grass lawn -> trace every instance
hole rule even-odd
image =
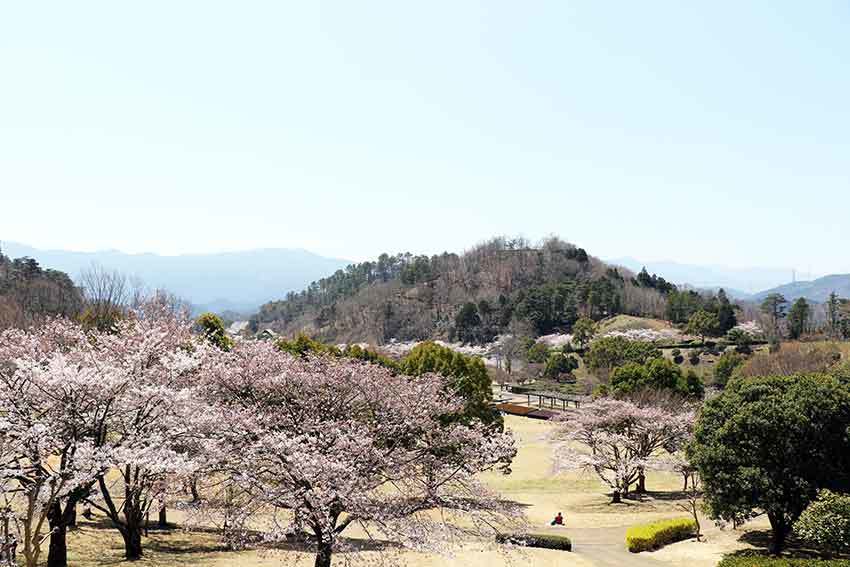
[[[611,563],[595,562],[593,546],[581,548],[582,538],[593,537],[617,550],[626,549],[621,537],[629,525],[684,515],[675,502],[682,481],[676,474],[650,473],[647,480],[650,497],[643,501],[627,501],[621,505],[611,505],[606,489],[594,475],[579,473],[554,475],[552,469],[552,446],[550,437],[555,424],[507,415],[505,424],[516,435],[519,451],[510,475],[489,472],[485,477],[487,484],[507,498],[525,504],[532,531],[572,537],[575,546],[574,553],[540,549],[507,550],[471,544],[460,548],[452,558],[406,551],[392,552],[387,556],[397,564],[415,567],[461,566],[482,567],[499,567],[518,564],[545,567],[564,565],[587,567]],[[223,549],[215,534],[177,530],[166,532],[153,531],[143,541],[145,557],[136,564],[158,567],[190,565],[201,567],[257,567],[313,565],[313,555],[289,549],[233,551]],[[80,527],[69,535],[69,564],[75,567],[92,567],[122,564],[123,549],[121,537],[100,518],[97,524],[81,519]],[[669,565],[687,565],[691,567],[709,567],[715,565],[723,553],[749,546],[739,541],[742,532],[721,532],[705,521],[710,543],[685,542],[669,546],[651,555]],[[376,559],[374,551],[338,555],[334,563],[357,565]],[[557,512],[563,512],[567,527],[553,528],[548,524]],[[170,519],[180,523],[180,514],[171,512]],[[353,530],[349,537],[358,538],[363,535]]]

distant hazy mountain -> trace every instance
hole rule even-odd
[[[812,281],[800,281],[780,286],[760,292],[754,296],[754,300],[761,300],[771,293],[780,293],[791,302],[803,296],[808,301],[820,303],[825,301],[832,292],[843,298],[850,298],[850,274],[837,274],[822,277]]]
[[[685,264],[673,262],[642,262],[633,258],[627,257],[616,259],[606,260],[610,264],[620,265],[636,272],[645,266],[650,273],[655,273],[677,284],[688,284],[694,287],[712,289],[723,288],[732,295],[743,299],[748,295],[786,283],[791,279],[792,275],[790,269],[766,268],[734,268],[710,265],[708,266]]]
[[[152,254],[129,254],[113,250],[87,253],[58,250],[42,250],[18,243],[2,241],[2,251],[12,258],[27,256],[36,259],[42,266],[62,270],[76,280],[82,270],[94,264],[140,278],[149,287],[166,289],[190,301],[197,309],[217,311],[253,312],[263,303],[283,296],[286,292],[302,290],[311,282],[327,276],[351,262],[323,257],[302,249],[262,249],[237,252],[167,256]]]

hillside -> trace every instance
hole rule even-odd
[[[553,237],[535,246],[522,239],[495,238],[462,254],[445,253],[430,257],[407,254],[383,255],[377,260],[349,266],[330,277],[315,282],[302,292],[288,294],[285,299],[265,304],[251,321],[253,331],[269,328],[289,336],[302,331],[327,341],[347,342],[365,341],[381,344],[391,341],[436,338],[483,344],[504,331],[526,335],[542,335],[558,331],[568,331],[579,316],[583,315],[598,319],[620,313],[663,316],[665,302],[661,293],[651,287],[655,279],[642,286],[629,271],[614,269],[575,246]]]
[[[760,292],[754,296],[754,300],[760,301],[773,292],[781,294],[791,302],[801,297],[809,301],[819,303],[826,301],[830,293],[834,292],[840,297],[850,297],[850,274],[836,274],[822,277],[812,281],[800,281],[780,286]]]
[[[166,289],[191,302],[197,310],[252,312],[265,302],[280,296],[291,290],[300,290],[312,281],[330,274],[348,263],[343,260],[328,258],[300,249],[267,249],[210,254],[192,254],[173,256],[164,256],[153,254],[129,254],[118,251],[78,252],[59,250],[42,250],[11,242],[3,242],[3,250],[12,257],[30,257],[38,261],[41,265],[68,273],[72,278],[77,279],[81,271],[95,263],[109,270],[117,270],[129,276],[138,277],[149,287]]]
[[[44,269],[32,258],[22,258],[12,259],[0,251],[0,328],[27,326],[49,316],[73,316],[79,313],[82,303],[82,295],[65,272],[49,269]]]

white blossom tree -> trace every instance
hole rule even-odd
[[[659,451],[676,451],[687,436],[693,420],[692,412],[686,410],[678,411],[663,407],[649,406],[642,407],[630,401],[609,399],[602,399],[584,407],[575,414],[571,414],[563,424],[556,437],[560,442],[556,450],[556,469],[563,470],[578,469],[593,470],[612,490],[612,503],[620,503],[623,494],[629,494],[630,486],[641,479],[645,470],[654,466]]]
[[[91,339],[97,354],[97,369],[101,374],[111,377],[120,387],[113,390],[108,409],[94,434],[95,446],[110,459],[97,476],[98,497],[93,496],[86,501],[104,513],[123,536],[126,559],[139,559],[142,555],[142,535],[146,519],[153,506],[161,510],[168,485],[177,484],[194,471],[192,457],[184,448],[197,440],[198,433],[193,427],[192,415],[199,410],[198,369],[211,347],[191,334],[191,322],[165,302],[156,299],[141,306],[118,325],[114,333],[99,335]],[[117,476],[110,477],[111,471],[117,471]]]
[[[345,547],[344,530],[353,523],[359,524],[371,537],[379,536],[411,547],[441,550],[456,532],[480,534],[521,517],[515,506],[503,502],[480,484],[475,475],[487,470],[507,467],[515,453],[512,437],[477,424],[469,426],[451,422],[443,417],[462,409],[464,401],[446,393],[443,379],[435,375],[416,377],[398,376],[379,366],[345,359],[290,357],[264,342],[238,344],[230,353],[219,353],[205,370],[205,391],[211,411],[221,412],[222,420],[204,418],[210,428],[208,445],[227,471],[229,497],[238,491],[239,513],[229,513],[230,521],[244,520],[257,510],[275,509],[275,527],[266,534],[267,539],[298,539],[316,549],[316,567],[329,567],[333,552]],[[464,524],[449,520],[457,513],[474,519]]]
[[[64,567],[67,563],[66,531],[74,516],[76,504],[85,497],[107,458],[94,444],[92,434],[104,415],[110,392],[115,385],[96,371],[90,363],[93,359],[91,344],[78,326],[64,321],[54,321],[35,331],[8,330],[0,334],[0,435],[0,490],[6,509],[13,511],[11,523],[15,526],[26,566],[33,567],[39,564],[42,543],[49,537],[48,567]]]

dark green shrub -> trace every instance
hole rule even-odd
[[[656,549],[665,545],[687,539],[696,535],[697,527],[693,519],[689,518],[681,518],[630,527],[626,534],[626,544],[629,551],[634,553]]]
[[[590,370],[610,370],[624,365],[628,363],[645,364],[650,360],[662,357],[661,351],[651,343],[629,340],[622,337],[604,337],[594,341],[583,357]]]
[[[751,551],[724,557],[718,565],[718,567],[850,567],[850,560],[843,559],[823,560],[804,558],[789,558],[768,556]]]
[[[740,354],[733,352],[726,352],[718,360],[714,368],[714,382],[721,386],[725,386],[735,370],[745,362],[744,358]]]
[[[571,541],[568,537],[548,534],[497,534],[496,539],[497,543],[517,545],[528,547],[551,549],[565,551],[571,551]]]
[[[689,386],[680,368],[665,358],[655,358],[645,364],[629,363],[616,369],[611,376],[610,382],[613,392],[619,395],[630,394],[644,389],[659,390],[668,390],[689,396]]]
[[[561,352],[554,351],[547,358],[543,373],[544,377],[551,378],[557,378],[562,375],[566,374],[570,374],[579,367],[578,361],[575,357],[566,355]]]
[[[703,379],[692,370],[688,370],[685,379],[687,386],[688,395],[693,398],[700,399],[704,397],[705,389]]]

